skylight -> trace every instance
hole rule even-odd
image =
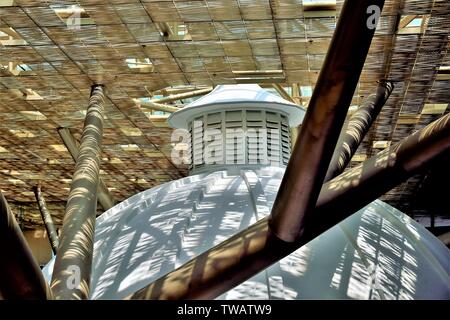
[[[7,7],[14,6],[15,4],[14,2],[16,1],[12,0],[0,0],[0,7]]]
[[[58,144],[54,145],[50,145],[52,148],[58,152],[67,152],[67,148],[63,145],[61,144]]]
[[[162,36],[167,40],[171,41],[182,40],[192,40],[191,35],[190,37],[188,26],[182,23],[178,22],[157,22],[156,25],[159,31],[161,36]]]
[[[127,144],[125,145],[120,145],[120,148],[124,151],[139,151],[140,149],[140,147],[138,145],[134,144]]]
[[[408,28],[409,27],[420,27],[422,24],[423,19],[421,18],[417,18],[413,19],[406,27]]]
[[[34,90],[30,89],[25,89],[25,100],[32,101],[39,100],[43,100],[43,98],[37,93]]]
[[[336,8],[336,0],[303,0],[303,7],[305,11],[322,11],[335,10]]]
[[[422,111],[422,114],[426,114],[430,115],[431,114],[435,115],[439,115],[443,114],[446,110],[448,106],[449,105],[445,103],[443,104],[425,104]]]
[[[301,86],[300,88],[302,97],[311,97],[312,95],[312,87],[310,86]]]
[[[141,136],[143,135],[141,130],[138,128],[127,127],[125,128],[120,128],[120,129],[124,134],[126,136],[132,136],[130,137],[137,136]]]
[[[373,148],[378,149],[384,149],[390,146],[391,142],[392,141],[373,141]]]
[[[171,113],[169,113],[161,111],[155,110],[151,110],[153,111],[145,111],[144,114],[150,119],[163,118],[167,117],[171,115]]]
[[[249,76],[256,75],[278,75],[283,74],[283,70],[236,70],[232,73],[239,75],[245,75]]]
[[[367,155],[363,154],[356,154],[351,158],[351,162],[362,162],[366,160],[367,159]]]
[[[112,164],[121,164],[124,162],[118,158],[114,157],[112,158],[108,161]]]
[[[8,178],[7,181],[8,181],[14,185],[16,185],[21,184],[21,185],[25,184],[25,182],[19,179]]]
[[[35,120],[33,121],[42,120],[47,120],[46,116],[41,113],[42,112],[36,111],[19,111],[19,113],[20,113],[24,116],[29,120]]]
[[[141,72],[153,72],[154,70],[154,66],[150,59],[148,58],[138,59],[140,58],[126,58],[125,61],[129,69],[136,69]]]
[[[28,65],[21,63],[23,64],[19,64],[15,67],[18,69],[24,71],[30,71],[32,70],[31,67],[28,66]]]
[[[13,28],[9,27],[10,28],[0,28],[0,44],[6,46],[27,45],[27,43]]]
[[[20,138],[26,138],[35,137],[35,135],[31,132],[27,130],[20,130],[10,129],[9,131],[14,135]]]
[[[436,80],[450,80],[450,66],[445,65],[438,67],[438,71],[437,75]]]
[[[427,16],[421,15],[404,15],[400,20],[398,27],[398,32],[402,34],[417,34],[421,33],[424,26],[425,20]]]
[[[9,63],[1,65],[2,68],[5,69],[14,75],[19,75],[20,73],[32,71],[32,68],[26,64],[22,63],[10,62]]]
[[[283,70],[233,70],[234,77],[237,83],[277,83],[284,82],[285,78]]]
[[[79,29],[83,25],[95,24],[95,23],[86,12],[85,9],[77,5],[72,5],[56,4],[50,6],[54,11],[57,16],[66,24],[68,28],[73,29]]]
[[[418,123],[420,119],[420,115],[408,113],[404,114],[399,114],[397,122],[397,124],[405,124],[403,125],[410,124],[416,124]]]

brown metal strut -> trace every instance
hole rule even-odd
[[[50,212],[49,212],[44,198],[42,194],[41,188],[39,185],[34,188],[35,195],[43,222],[46,229],[47,233],[53,253],[56,255],[58,250],[59,242],[59,238],[52,218]]]
[[[343,5],[335,31],[323,66],[308,107],[304,121],[282,181],[269,220],[269,224],[272,231],[283,241],[292,242],[298,239],[303,231],[305,218],[313,211],[340,133],[344,122],[368,52],[375,30],[376,23],[372,20],[377,21],[384,4],[384,0],[363,0],[359,1],[346,1]]]
[[[0,242],[3,258],[0,264],[0,296],[3,299],[20,299],[45,300],[51,298],[51,293],[49,288],[43,277],[42,273],[30,250],[21,230],[2,193],[0,191]]]
[[[331,161],[324,181],[326,182],[330,180],[343,172],[352,158],[367,133],[391,94],[394,87],[393,83],[388,81],[380,81],[375,93],[366,98],[356,112],[352,116],[340,136]]]

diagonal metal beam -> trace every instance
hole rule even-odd
[[[313,211],[341,130],[343,125],[369,49],[382,8],[385,0],[361,0],[359,1],[345,1],[325,60],[312,96],[293,151],[288,164],[270,215],[270,228],[281,239],[288,242],[292,242],[302,235],[304,219]]]
[[[272,86],[272,87],[276,89],[276,90],[280,95],[280,96],[286,100],[287,100],[293,103],[297,103],[296,102],[286,91],[281,85],[277,83],[273,83]]]
[[[196,90],[177,94],[170,95],[159,99],[154,99],[150,101],[153,103],[158,103],[158,104],[170,102],[189,98],[207,94],[211,92],[212,91],[212,87],[208,87],[210,88]]]
[[[415,19],[417,18],[417,15],[409,15],[401,19],[398,25],[398,30],[400,30],[404,28]]]
[[[103,117],[105,96],[103,86],[95,84],[92,89],[84,125],[80,146],[66,208],[60,239],[60,243],[54,266],[51,283],[51,287],[56,299],[73,300],[87,299],[89,295],[95,226],[97,198],[97,191],[99,178],[101,151],[101,144],[103,132]]]
[[[35,260],[14,216],[9,207],[6,200],[0,190],[0,242],[2,253],[2,260],[0,264],[0,296],[4,299],[33,299],[45,300],[51,298],[51,292],[36,261]]]
[[[269,227],[267,217],[227,240],[200,255],[133,294],[126,299],[212,299],[233,288],[299,248],[391,189],[413,175],[428,168],[438,162],[446,159],[450,154],[450,113],[395,145],[388,148],[370,159],[323,185],[314,213],[305,221],[305,231],[296,242],[287,243],[281,240],[272,233]]]
[[[392,82],[380,81],[375,93],[368,96],[359,107],[357,111],[353,114],[348,123],[347,127],[342,130],[324,181],[327,182],[344,171],[350,161],[380,112],[382,108],[385,104],[393,90],[394,86]]]
[[[297,105],[302,106],[303,106],[303,102],[302,101],[300,87],[298,83],[293,83],[291,87],[292,93],[292,98]],[[291,128],[291,145],[293,145],[295,144],[298,137],[298,134],[299,130],[296,126],[295,128]]]
[[[35,195],[44,225],[46,229],[49,240],[53,252],[56,256],[59,244],[59,239],[53,220],[49,211],[48,211],[44,197],[43,197],[40,185],[34,187],[34,191]]]
[[[301,92],[300,88],[299,83],[293,83],[291,87],[292,93],[292,98],[294,101],[294,103],[299,104],[297,105],[303,106],[301,94]]]
[[[64,144],[73,158],[74,162],[76,162],[79,154],[79,144],[78,142],[68,128],[61,128],[63,127],[57,129],[59,135]],[[111,194],[106,185],[101,177],[99,177],[99,183],[97,193],[97,197],[99,202],[105,211],[113,207],[117,202],[113,195]]]
[[[180,108],[163,104],[149,101],[141,101],[138,99],[133,99],[134,103],[136,103],[136,105],[154,110],[166,112],[170,113],[175,112],[180,110]]]

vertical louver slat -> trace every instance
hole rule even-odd
[[[203,165],[204,164],[203,159],[204,139],[203,132],[204,134],[203,121],[203,117],[200,117],[195,119],[192,125],[193,129],[192,128],[193,133],[192,137],[193,153],[193,167],[196,168]]]
[[[281,164],[280,147],[280,118],[279,114],[274,113],[270,112],[266,112],[266,119],[267,123],[266,125],[267,129],[268,141],[268,149],[269,161],[271,165],[278,166]]]
[[[197,118],[190,124],[189,129],[192,136],[191,148],[192,158],[194,160],[193,169],[200,168],[206,165],[229,165],[240,164],[277,166],[286,165],[290,157],[291,145],[289,122],[285,115],[273,111],[246,109],[242,110],[228,110],[209,113]]]
[[[264,129],[265,120],[261,111],[257,110],[247,110],[246,114],[247,136],[247,144],[248,164],[262,164],[264,160],[264,156],[267,150],[267,144],[263,145],[266,141]]]
[[[188,126],[189,135],[188,150],[188,158],[190,159],[189,170],[193,170],[194,166],[194,162],[193,157],[194,153],[193,148],[193,134],[192,121]]]
[[[222,164],[223,156],[222,130],[222,117],[220,112],[215,113],[211,113],[206,116],[206,130],[204,138],[205,148],[204,148],[206,164]]]
[[[286,117],[282,115],[281,118],[281,136],[282,152],[283,164],[287,165],[288,162],[290,157],[291,151],[291,139],[290,130],[287,118]]]
[[[226,144],[225,148],[226,152],[226,164],[245,164],[245,142],[243,126],[242,111],[225,111],[225,124]]]

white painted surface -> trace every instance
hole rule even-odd
[[[213,111],[234,110],[250,109],[253,108],[259,110],[267,110],[282,113],[288,116],[290,127],[298,126],[302,121],[305,114],[305,109],[263,89],[259,85],[253,84],[241,84],[237,85],[217,85],[213,91],[199,99],[187,105],[182,109],[170,115],[167,122],[173,127],[187,129],[188,123],[196,116],[200,114],[209,113]]]
[[[284,168],[268,167],[257,170],[245,170],[235,174],[225,171],[196,175],[167,183],[140,193],[113,207],[98,218],[96,226],[91,299],[120,299],[152,282],[158,278],[269,214],[284,172]],[[224,299],[442,299],[450,299],[450,252],[443,244],[424,228],[397,210],[380,201],[376,201],[273,266],[220,297]],[[53,261],[43,271],[49,280]]]

